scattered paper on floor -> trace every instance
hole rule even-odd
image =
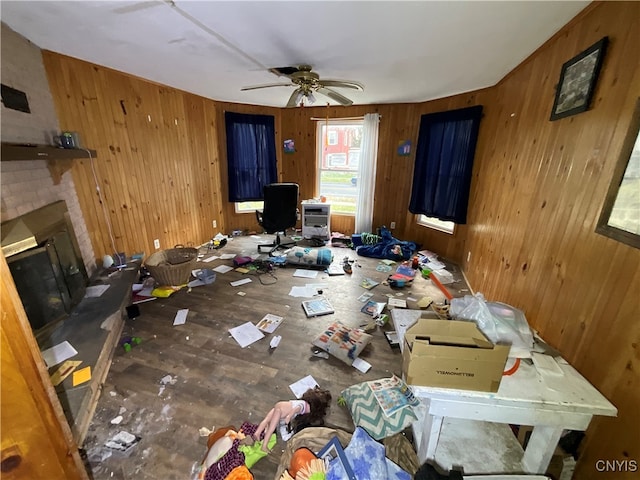
[[[90,380],[91,378],[91,368],[92,367],[88,366],[84,368],[73,372],[73,385],[74,387]]]
[[[318,274],[318,271],[314,270],[313,270],[296,269],[293,275],[294,277],[311,278],[316,278]]]
[[[220,265],[212,269],[215,271],[222,274],[228,273],[228,272],[233,270],[233,268],[227,265]]]
[[[264,338],[264,334],[254,325],[250,322],[247,322],[231,329],[229,331],[233,338],[237,341],[239,345],[243,348],[263,338]]]
[[[358,357],[353,361],[352,366],[363,373],[365,373],[370,369],[372,365],[359,357]]]
[[[58,364],[78,354],[77,350],[67,341],[65,341],[48,349],[42,352],[42,356],[46,364],[49,368]]]
[[[295,382],[289,386],[291,390],[297,398],[301,398],[304,393],[309,389],[312,389],[319,385],[311,375],[307,375],[307,376]]]
[[[173,324],[174,326],[178,325],[182,325],[186,323],[187,316],[189,311],[189,309],[181,309],[177,311]]]

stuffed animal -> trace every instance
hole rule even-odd
[[[207,451],[200,466],[193,476],[193,480],[237,480],[254,479],[249,469],[259,460],[267,455],[261,450],[262,442],[255,442],[252,436],[256,432],[257,425],[245,421],[239,430],[232,426],[220,428],[209,434],[207,442]],[[269,441],[269,448],[273,448],[276,442],[276,436],[272,435]]]
[[[208,436],[208,450],[202,464],[207,468],[225,455],[233,445],[235,439],[243,440],[246,436],[241,432],[243,431],[237,432],[231,427],[225,427],[222,429],[217,430]]]

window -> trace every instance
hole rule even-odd
[[[347,153],[334,153],[332,154],[327,154],[326,158],[329,166],[332,167],[347,167]]]
[[[629,130],[625,139],[603,207],[596,230],[599,233],[634,247],[640,249],[640,99],[638,99]]]
[[[418,224],[441,231],[452,235],[455,231],[455,223],[450,221],[443,221],[433,217],[429,217],[424,215],[418,215]]]
[[[317,128],[318,191],[320,196],[325,196],[331,204],[331,213],[355,215],[358,198],[358,187],[357,182],[362,134],[363,120],[352,121],[336,120],[327,122],[319,122]]]
[[[263,197],[263,186],[277,181],[275,135],[275,122],[273,116],[244,114],[229,112],[225,112],[225,119],[227,150],[228,180],[229,202],[261,201]]]
[[[458,224],[465,224],[467,212],[473,162],[482,112],[482,105],[455,110],[423,115],[420,124],[413,177],[413,181],[409,211],[414,214],[432,217]]]
[[[251,201],[247,202],[235,202],[235,213],[253,213],[257,210],[262,210],[264,207],[264,201]]]
[[[349,165],[357,170],[359,167],[360,154],[360,150],[359,148],[357,149],[349,149],[348,158]]]

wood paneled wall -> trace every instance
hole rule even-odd
[[[407,104],[281,109],[216,102],[49,52],[44,57],[62,129],[79,130],[86,145],[97,149],[99,157],[94,164],[112,223],[118,250],[151,252],[153,238],[160,238],[163,248],[178,243],[201,243],[215,234],[210,221],[217,220],[220,231],[257,228],[254,215],[237,215],[226,199],[226,173],[223,110],[276,115],[279,179],[300,183],[301,199],[316,196],[314,117],[344,118],[379,112],[381,116],[375,198],[373,226],[396,224],[394,235],[461,263],[473,288],[492,300],[502,301],[522,309],[533,326],[620,409],[618,419],[597,419],[588,434],[576,478],[624,478],[624,474],[596,474],[595,459],[640,461],[639,418],[636,407],[640,403],[639,358],[640,330],[638,296],[640,289],[640,251],[595,233],[595,226],[640,87],[639,48],[640,2],[606,2],[594,3],[495,87],[419,104]],[[485,106],[473,175],[468,224],[451,236],[419,226],[407,210],[420,115],[479,104]],[[608,34],[610,43],[590,111],[553,122],[548,120],[562,63]],[[113,251],[88,161],[79,161],[74,168],[74,177],[97,255]],[[331,229],[353,234],[353,218],[334,215]],[[402,157],[395,152],[400,141],[412,140],[412,156]],[[282,140],[294,139],[297,152],[282,155]]]
[[[283,168],[285,176],[300,183],[303,198],[318,197],[316,171],[316,130],[318,121],[311,118],[334,119],[360,117],[367,113],[379,113],[381,117],[379,129],[378,160],[376,167],[376,183],[374,196],[363,200],[374,202],[373,227],[397,223],[393,234],[396,238],[414,241],[449,258],[457,259],[463,250],[466,226],[459,226],[454,236],[448,235],[417,225],[415,216],[408,211],[415,157],[415,150],[421,115],[490,102],[493,93],[489,89],[419,104],[390,104],[341,107],[337,106],[284,109],[282,113],[282,137],[295,140],[296,153],[284,155]],[[332,230],[348,234],[354,233],[354,217],[332,215]],[[399,156],[396,148],[405,140],[412,140],[412,151],[410,156]]]
[[[301,200],[317,196],[315,161],[316,155],[316,122],[311,117],[346,118],[377,112],[382,114],[375,197],[366,201],[374,201],[374,226],[397,224],[394,235],[401,239],[410,234],[414,240],[448,257],[455,258],[463,248],[465,227],[461,227],[453,237],[415,225],[414,215],[407,212],[414,158],[398,156],[397,147],[401,141],[411,139],[415,152],[420,115],[450,108],[459,108],[485,101],[491,91],[483,91],[422,104],[412,104],[284,109],[219,102],[156,84],[116,71],[50,52],[43,52],[44,61],[62,128],[79,132],[84,145],[98,151],[95,160],[79,160],[74,163],[73,175],[97,257],[117,251],[150,253],[154,251],[153,240],[158,238],[163,249],[177,244],[196,245],[203,243],[219,231],[228,233],[235,229],[252,230],[259,228],[254,214],[235,214],[234,205],[228,202],[224,111],[275,115],[279,180],[299,182]],[[333,215],[331,229],[347,234],[354,234],[354,217]],[[296,153],[283,155],[281,147],[283,139],[295,139]],[[213,219],[217,221],[217,230],[212,225]]]
[[[636,405],[640,404],[639,350],[640,330],[640,251],[595,233],[596,225],[637,97],[640,93],[640,2],[607,2],[593,4],[494,88],[496,100],[486,105],[476,156],[465,249],[460,254],[470,284],[488,298],[521,307],[531,325],[620,409],[618,419],[598,419],[590,430],[575,478],[636,478],[637,473],[597,473],[595,460],[640,460],[640,417]],[[552,122],[549,118],[562,64],[607,34],[610,41],[590,111]],[[467,252],[471,252],[471,260],[466,262]]]
[[[96,255],[111,254],[115,250],[131,254],[137,252],[153,253],[153,240],[158,238],[163,249],[178,244],[198,244],[212,235],[211,222],[222,211],[218,185],[220,162],[217,152],[216,113],[211,102],[104,68],[45,51],[43,55],[62,129],[78,131],[83,145],[97,150],[97,158],[92,162],[88,160],[76,161],[73,168],[74,179]],[[110,233],[106,217],[112,225]]]

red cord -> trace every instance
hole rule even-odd
[[[513,366],[507,370],[503,372],[503,376],[508,376],[514,374],[518,369],[520,365],[521,361],[521,359],[520,358],[516,358]]]

